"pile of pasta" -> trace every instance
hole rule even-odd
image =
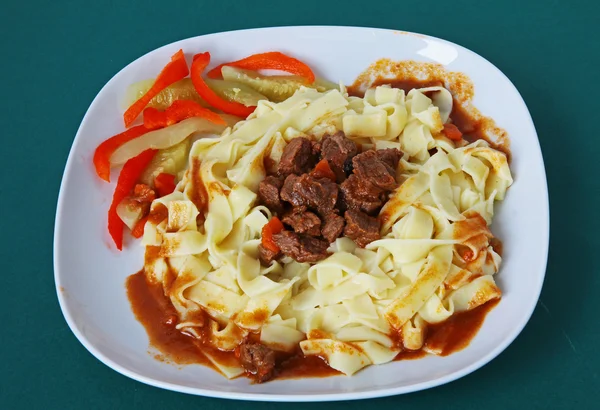
[[[158,224],[147,223],[143,239],[146,250],[145,272],[150,281],[161,284],[181,317],[177,328],[193,335],[208,337],[214,348],[233,351],[249,333],[260,333],[260,343],[277,350],[292,351],[300,347],[305,355],[320,355],[333,368],[349,376],[368,365],[390,362],[402,349],[422,349],[427,325],[442,322],[454,314],[474,308],[502,295],[493,278],[502,260],[490,244],[494,201],[503,199],[512,179],[506,156],[481,139],[471,144],[449,140],[441,133],[452,109],[452,95],[442,86],[409,91],[382,86],[367,90],[364,98],[349,97],[344,86],[324,93],[304,87],[282,103],[261,101],[253,114],[216,138],[206,138],[195,141],[190,154],[190,166],[175,192],[154,201],[152,209],[165,206],[169,216]],[[304,134],[316,139],[340,129],[365,148],[397,148],[404,152],[396,175],[401,183],[380,212],[382,238],[361,249],[347,238],[339,238],[330,246],[331,256],[315,264],[299,263],[287,257],[265,268],[257,257],[262,228],[272,216],[268,208],[257,204],[257,186],[265,176],[265,157],[277,164],[288,141]],[[241,366],[220,363],[208,355],[221,372],[231,379],[243,373]],[[197,224],[199,195],[207,202],[204,224]]]

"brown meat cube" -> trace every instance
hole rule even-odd
[[[344,230],[344,235],[350,238],[360,247],[364,247],[371,242],[380,238],[380,232],[379,234],[380,227],[377,219],[359,211],[353,210],[349,210],[345,212],[346,226]]]
[[[312,153],[318,157],[319,157],[321,153],[322,143],[321,141],[311,141],[312,147]]]
[[[259,343],[253,343],[247,342],[239,345],[239,359],[242,366],[247,372],[253,375],[258,383],[261,383],[271,379],[274,375],[276,361],[275,352],[271,349]]]
[[[294,187],[296,183],[300,177],[296,175],[292,174],[287,176],[282,187],[280,192],[280,196],[282,200],[290,203],[295,206],[304,206],[304,199],[295,191]]]
[[[402,154],[398,149],[394,148],[389,148],[387,149],[380,149],[376,151],[378,156],[385,164],[389,165],[393,172],[394,177]]]
[[[283,231],[273,236],[273,240],[285,255],[289,256],[298,262],[317,262],[328,257],[327,249],[329,245],[325,240],[305,235],[299,234],[289,231]]]
[[[324,137],[322,141],[321,155],[323,159],[329,160],[331,164],[342,167],[347,160],[353,157],[357,154],[358,150],[355,142],[346,137],[343,132],[337,132],[335,135]]]
[[[259,255],[259,259],[261,263],[265,266],[270,266],[272,262],[278,258],[281,254],[281,252],[274,252],[271,250],[266,248],[261,244],[260,243],[258,247]]]
[[[306,210],[306,207],[294,207],[292,211],[284,215],[282,222],[292,227],[296,233],[304,233],[313,236],[319,236],[321,232],[321,219],[315,214]]]
[[[333,211],[337,202],[338,194],[338,187],[336,183],[326,178],[314,178],[307,173],[299,177],[295,175],[288,176],[281,191],[281,199],[290,203],[295,206],[305,206],[315,210],[321,215],[327,215]]]
[[[354,174],[362,179],[366,179],[373,185],[383,190],[392,190],[396,188],[398,184],[396,183],[395,176],[395,171],[385,162],[380,158],[376,152],[372,150],[368,150],[354,157],[352,161],[353,162]]]
[[[274,176],[267,176],[264,180],[260,182],[258,190],[258,197],[261,203],[268,207],[271,210],[279,214],[283,211],[283,205],[280,198],[280,190],[283,186],[283,182],[281,179]]]
[[[339,132],[331,136],[326,136],[322,141],[321,158],[328,160],[331,168],[336,175],[337,182],[343,182],[347,176],[346,172],[349,168],[349,164],[351,164],[351,159],[357,154],[358,150],[356,143],[345,136],[343,132]]]
[[[283,176],[286,176],[292,174],[300,174],[308,172],[316,163],[317,157],[313,152],[313,147],[311,141],[302,137],[298,137],[291,140],[284,149],[278,167],[278,173]]]
[[[330,243],[334,242],[343,232],[345,223],[344,218],[337,214],[333,213],[324,217],[324,223],[321,232],[322,236]]]
[[[359,210],[371,214],[375,212],[383,205],[382,194],[382,190],[372,185],[368,180],[362,179],[353,174],[345,181],[340,186],[340,202],[343,209],[350,209]]]

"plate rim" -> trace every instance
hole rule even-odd
[[[70,329],[79,341],[94,357],[107,366],[125,376],[148,385],[177,392],[221,399],[278,402],[315,402],[369,399],[409,393],[423,390],[443,385],[461,378],[483,367],[503,352],[520,334],[531,318],[539,299],[547,271],[550,233],[550,212],[547,176],[538,134],[530,112],[521,94],[509,78],[497,67],[483,56],[459,44],[433,36],[409,31],[361,26],[329,25],[294,25],[292,26],[272,26],[223,31],[179,39],[151,50],[138,57],[115,73],[102,87],[97,93],[84,114],[71,145],[61,180],[57,202],[54,226],[53,245],[53,263],[55,287],[62,314]],[[409,35],[441,42],[453,46],[486,62],[511,85],[527,114],[528,124],[536,137],[537,149],[537,161],[541,166],[541,171],[544,181],[542,189],[544,208],[539,210],[545,215],[542,228],[545,240],[539,242],[545,256],[539,270],[543,271],[540,277],[528,310],[522,317],[521,321],[514,325],[505,340],[477,361],[457,371],[441,377],[404,386],[357,392],[344,392],[322,393],[307,395],[233,392],[213,390],[200,387],[192,387],[156,380],[128,369],[103,354],[90,343],[77,326],[69,309],[62,288],[59,270],[60,260],[58,249],[61,227],[61,217],[65,203],[64,194],[71,169],[75,160],[75,148],[80,139],[80,132],[88,118],[88,114],[98,102],[98,98],[119,74],[148,55],[157,51],[171,46],[176,43],[195,39],[235,33],[241,34],[246,32],[293,29],[300,28],[312,30],[318,29],[378,31],[392,34]]]

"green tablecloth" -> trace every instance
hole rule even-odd
[[[0,8],[0,38],[2,55],[1,140],[2,182],[0,186],[2,268],[0,272],[3,311],[0,356],[0,408],[158,408],[232,409],[241,407],[275,409],[279,404],[255,404],[195,397],[161,390],[123,377],[93,358],[75,338],[62,317],[55,293],[52,262],[52,240],[56,200],[63,169],[75,132],[89,104],[108,79],[135,58],[155,48],[178,39],[225,30],[282,25],[317,24],[370,26],[414,31],[444,38],[472,49],[497,65],[516,85],[530,109],[538,131],[546,163],[551,202],[551,245],[547,276],[541,299],[530,323],[514,343],[488,366],[458,381],[428,391],[363,402],[318,404],[314,407],[354,409],[363,408],[600,408],[594,393],[600,386],[600,333],[598,297],[600,290],[600,264],[592,258],[600,244],[600,226],[597,212],[600,205],[598,113],[600,51],[597,44],[600,3],[592,1],[502,1],[492,5],[482,1],[410,2],[348,0],[344,2],[304,0],[277,7],[266,2],[200,1],[109,1],[37,0],[32,2],[4,0]],[[288,404],[285,408],[298,409],[303,405]]]

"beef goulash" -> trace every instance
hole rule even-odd
[[[118,250],[124,245],[123,233],[129,231],[145,246],[144,269],[128,278],[127,291],[135,317],[144,325],[157,359],[183,364],[201,363],[232,379],[244,376],[256,383],[282,378],[352,375],[366,367],[401,360],[416,359],[427,354],[445,356],[466,347],[502,294],[495,279],[502,262],[502,242],[491,233],[495,202],[503,200],[512,182],[506,133],[477,113],[471,103],[473,86],[464,74],[448,72],[438,65],[379,60],[348,89],[315,77],[309,66],[280,52],[267,52],[217,66],[205,75],[210,53],[196,53],[190,69],[180,49],[154,81],[133,85],[136,97],[124,115],[127,130],[101,143],[93,160],[99,178],[109,182],[112,169],[122,166],[108,214],[108,230]],[[265,76],[255,70],[284,66],[293,76]]]
[[[285,146],[275,175],[268,175],[258,186],[259,201],[278,216],[286,228],[272,237],[280,251],[274,251],[259,244],[259,257],[265,266],[284,254],[299,262],[316,262],[330,256],[327,247],[343,234],[361,247],[380,238],[380,224],[375,216],[386,201],[389,193],[397,187],[396,177],[399,160],[403,154],[396,148],[360,151],[356,143],[345,136],[342,131],[331,135],[325,135],[319,143],[304,137],[295,138]]]

